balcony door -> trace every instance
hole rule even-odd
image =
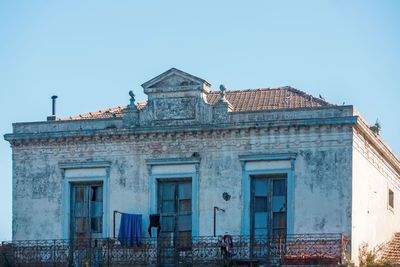
[[[70,238],[75,239],[102,238],[103,227],[102,223],[103,219],[103,187],[102,183],[93,183],[89,184],[77,183],[71,183],[70,226]]]
[[[252,213],[251,222],[252,226],[251,232],[253,237],[271,237],[286,236],[287,200],[287,182],[286,175],[276,174],[278,175],[272,175],[252,176],[252,182],[251,215]]]
[[[192,185],[191,180],[180,179],[173,181],[159,181],[158,186],[158,210],[161,216],[160,220],[161,228],[161,238],[158,239],[158,264],[162,266],[175,266],[183,264],[183,262],[179,262],[178,259],[188,257],[191,251],[192,239]]]
[[[180,239],[191,237],[192,227],[192,185],[190,180],[183,180],[181,181],[165,181],[159,182],[158,210],[161,215],[161,235],[167,237],[177,237]]]

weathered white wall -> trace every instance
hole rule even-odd
[[[400,231],[400,193],[399,176],[386,163],[384,157],[394,163],[400,170],[399,161],[379,138],[373,136],[368,138],[380,142],[379,149],[384,154],[378,154],[362,135],[353,134],[353,129],[366,123],[353,106],[326,106],[310,108],[241,112],[229,112],[229,104],[223,101],[214,106],[207,104],[205,95],[210,85],[205,81],[172,69],[144,84],[144,88],[149,97],[146,107],[140,110],[133,108],[124,111],[123,117],[109,119],[54,121],[13,124],[13,133],[5,135],[13,149],[13,239],[49,239],[66,237],[63,233],[63,204],[69,197],[63,188],[65,181],[59,163],[88,162],[109,162],[109,169],[68,170],[64,173],[68,177],[89,177],[106,175],[109,194],[103,197],[108,204],[108,236],[112,235],[113,227],[112,216],[114,210],[129,213],[143,214],[142,233],[146,236],[152,199],[148,160],[191,158],[194,152],[200,154],[198,211],[199,221],[199,235],[213,235],[213,207],[217,206],[227,211],[217,213],[217,234],[225,233],[240,234],[246,218],[242,218],[243,203],[242,186],[243,169],[239,157],[244,155],[293,153],[297,155],[294,163],[293,210],[287,210],[294,214],[294,233],[343,233],[352,238],[352,259],[357,257],[359,244],[364,241],[373,246],[389,239],[395,231]],[[261,161],[245,163],[248,171],[292,168],[290,161]],[[153,166],[153,174],[165,175],[198,171],[193,164],[168,166]],[[395,197],[395,212],[387,209],[387,187],[394,189]],[[226,202],[221,196],[226,191],[232,198]]]
[[[145,160],[146,156],[135,153],[123,153],[126,155],[117,156],[113,157],[110,172],[110,187],[109,191],[110,195],[109,200],[110,215],[109,220],[109,232],[111,237],[113,233],[113,211],[115,210],[126,213],[137,214],[142,214],[142,233],[146,234],[149,221],[148,215],[150,212],[150,204],[149,181],[148,169]],[[120,215],[116,215],[116,236],[118,236]]]
[[[351,233],[351,148],[347,147],[336,147],[334,148],[315,148],[299,151],[299,155],[296,161],[295,172],[295,194],[294,198],[295,206],[294,216],[295,226],[294,233],[345,233],[348,237]]]
[[[148,218],[150,203],[148,159],[190,158],[193,152],[198,152],[201,158],[199,172],[199,235],[213,235],[213,206],[226,209],[225,213],[217,212],[217,233],[241,234],[242,214],[242,168],[238,155],[284,153],[297,153],[294,172],[295,184],[294,198],[295,202],[294,233],[323,233],[342,232],[350,235],[351,215],[351,126],[339,126],[335,125],[317,126],[268,128],[264,129],[213,131],[200,131],[196,134],[176,133],[154,135],[144,134],[127,137],[116,135],[106,138],[93,137],[85,139],[77,138],[70,140],[60,139],[52,143],[28,143],[14,148],[14,203],[13,239],[29,239],[62,238],[62,199],[70,196],[63,196],[62,190],[64,181],[58,165],[61,162],[110,161],[108,229],[110,237],[113,232],[112,214],[114,210],[130,213],[143,214],[143,235],[147,237]],[[176,172],[181,167],[181,172],[193,171],[193,165],[173,166],[158,166],[154,169],[158,174]],[[257,165],[247,163],[249,168],[279,168],[288,167],[288,162],[261,162]],[[88,176],[88,171],[66,170],[67,176]],[[225,191],[232,196],[228,202],[221,197]],[[118,218],[116,232],[118,233]],[[99,175],[98,170],[92,169]]]
[[[241,224],[241,180],[242,174],[241,165],[238,158],[239,152],[234,150],[232,151],[220,150],[215,148],[205,154],[200,165],[199,178],[199,221],[199,234],[207,236],[213,235],[213,207],[216,206],[226,210],[225,213],[217,211],[217,219],[216,234],[220,235],[226,232],[233,234],[240,234]],[[230,201],[226,201],[221,197],[224,192],[230,193],[231,197]]]
[[[62,189],[63,181],[61,177],[61,173],[57,163],[57,157],[52,155],[42,153],[37,149],[33,149],[26,153],[13,150],[13,240],[36,239],[41,239],[62,238]]]
[[[394,233],[400,231],[400,183],[399,176],[377,152],[375,148],[365,138],[359,131],[355,131],[353,142],[353,204],[352,211],[353,215],[352,226],[352,253],[353,259],[357,264],[359,247],[365,241],[371,249],[388,241],[392,238]],[[388,207],[388,191],[389,187],[394,193],[394,211]]]

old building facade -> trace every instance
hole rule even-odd
[[[17,123],[13,125],[13,132],[4,136],[12,145],[13,173],[13,240],[40,239],[65,239],[78,236],[112,237],[114,229],[113,211],[142,214],[142,236],[148,236],[149,214],[160,213],[163,232],[169,235],[213,236],[215,206],[226,212],[217,211],[216,234],[251,235],[342,233],[351,238],[351,255],[356,260],[360,243],[367,242],[373,246],[389,240],[400,230],[400,161],[352,105],[337,106],[290,87],[248,90],[226,91],[223,85],[219,91],[211,91],[207,81],[176,69],[172,69],[141,85],[149,101],[136,104],[132,93],[130,105],[63,119],[55,118],[42,122]],[[84,205],[90,205],[90,212],[81,212]],[[118,218],[115,226],[118,233]]]

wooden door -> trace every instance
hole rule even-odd
[[[191,240],[192,228],[192,185],[190,180],[183,180],[181,181],[167,181],[159,182],[158,191],[158,210],[161,216],[160,222],[161,226],[161,241],[159,254],[160,262],[164,265],[175,265],[180,263],[176,261],[181,257],[186,257],[191,250],[192,238]]]
[[[280,263],[283,247],[286,237],[286,219],[287,215],[286,200],[286,175],[270,175],[266,176],[258,176],[252,177],[251,220],[251,256],[259,259],[263,262],[270,264],[276,264]]]
[[[101,183],[89,184],[75,184],[71,184],[71,190],[70,233],[71,239],[77,239],[100,238],[102,237],[103,228],[102,224],[103,218],[103,187]]]
[[[252,225],[251,232],[253,236],[268,236],[273,237],[286,235],[286,219],[287,215],[286,200],[286,175],[270,175],[268,176],[255,176],[252,180],[252,200],[251,204],[252,218],[251,217]]]

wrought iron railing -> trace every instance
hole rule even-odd
[[[173,237],[141,238],[139,242],[130,243],[137,246],[124,246],[116,239],[58,240],[47,240],[2,242],[0,249],[0,258],[2,257],[5,265],[14,266],[133,266],[191,266],[218,265],[247,260],[273,265],[288,264],[294,265],[333,264],[340,264],[344,263],[349,252],[349,239],[343,234],[302,234],[300,235],[288,235],[284,237],[246,236],[232,236],[232,241],[219,237],[191,237],[181,238]]]

